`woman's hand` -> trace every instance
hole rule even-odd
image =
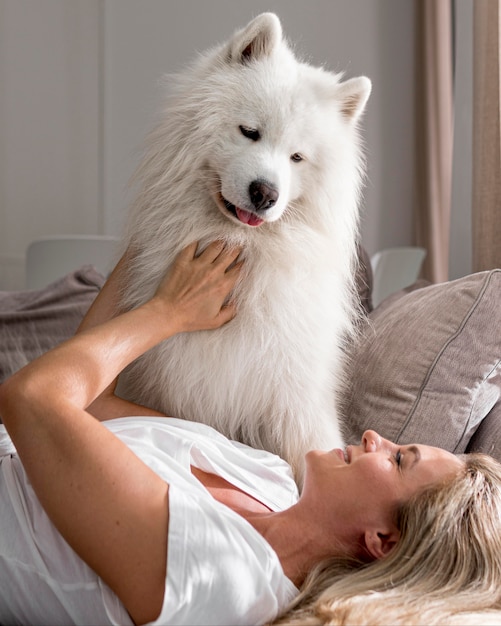
[[[170,270],[160,284],[155,295],[148,304],[159,309],[164,319],[168,319],[170,327],[174,326],[175,332],[215,329],[230,321],[236,314],[235,303],[228,299],[238,280],[243,262],[236,262],[241,251],[239,247],[229,248],[221,241],[211,243],[200,255],[196,256],[197,242],[190,244],[179,254]]]

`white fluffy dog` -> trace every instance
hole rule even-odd
[[[278,453],[290,462],[300,477],[304,452],[311,448],[331,448],[343,445],[336,403],[343,376],[343,341],[352,328],[355,314],[354,277],[363,163],[357,124],[370,93],[371,83],[365,76],[341,82],[341,77],[297,60],[283,38],[280,20],[267,12],[254,19],[224,45],[201,56],[189,69],[175,77],[159,124],[151,136],[136,178],[138,193],[128,224],[127,244],[135,254],[125,284],[123,308],[131,308],[150,297],[178,251],[196,239],[202,247],[217,239],[244,246],[244,272],[235,294],[239,314],[232,322],[216,331],[183,334],[167,341],[133,364],[120,382],[125,395],[171,415],[208,423],[231,438]]]

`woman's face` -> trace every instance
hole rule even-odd
[[[310,506],[316,506],[318,514],[322,512],[346,523],[350,529],[363,534],[370,528],[380,534],[380,539],[390,534],[391,527],[395,531],[394,519],[397,507],[419,491],[457,473],[464,465],[460,459],[447,451],[426,445],[397,445],[381,437],[374,431],[369,430],[364,433],[360,445],[347,447],[345,451],[337,449],[328,452],[312,451],[306,455],[306,469],[303,496],[310,499]]]

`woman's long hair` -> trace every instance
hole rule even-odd
[[[330,625],[350,625],[491,624],[501,624],[501,464],[484,454],[468,454],[461,457],[465,463],[465,470],[445,483],[425,490],[416,495],[398,510],[398,524],[401,534],[398,544],[386,558],[366,564],[337,560],[322,563],[310,574],[293,604],[273,624]]]

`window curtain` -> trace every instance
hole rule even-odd
[[[448,280],[450,219],[452,186],[453,120],[453,20],[451,0],[416,0],[416,57],[417,61],[416,76],[417,85],[416,102],[416,155],[415,234],[416,244],[428,251],[422,269],[422,276],[432,282],[442,282]]]
[[[500,76],[500,0],[475,0],[474,6],[473,113],[473,166],[472,194],[473,272],[501,267],[501,171]]]

